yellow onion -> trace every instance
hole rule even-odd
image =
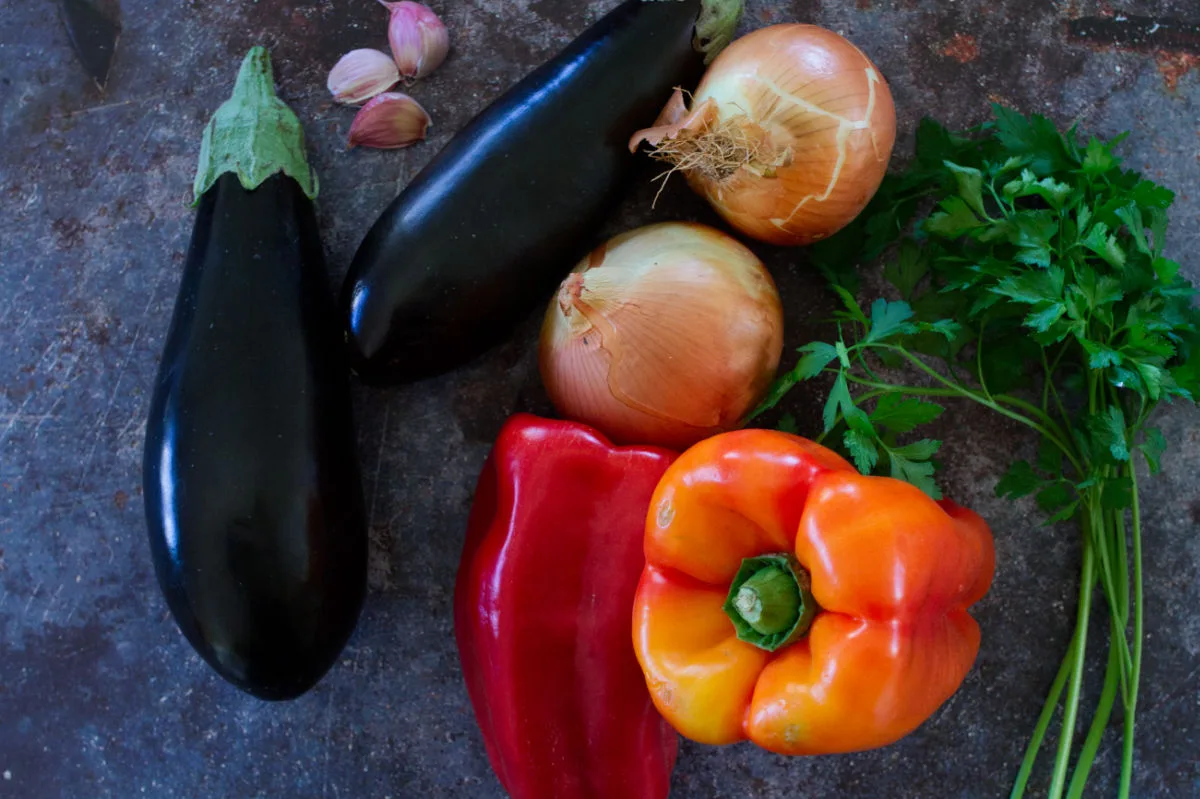
[[[684,448],[708,436],[733,428],[762,397],[774,377],[781,356],[783,323],[780,299],[771,276],[752,252],[725,233],[699,224],[667,223],[648,226],[617,236],[585,258],[565,280],[550,305],[543,324],[540,347],[540,372],[551,400],[563,416],[593,426],[617,442]]]
[[[890,90],[878,69],[858,48],[836,33],[813,25],[783,24],[762,28],[737,40],[719,55],[703,77],[688,109],[682,91],[677,90],[653,127],[636,133],[631,141],[631,150],[644,141],[656,147],[655,156],[685,174],[690,185],[731,224],[751,237],[779,245],[805,245],[834,234],[857,216],[877,190],[886,171],[895,138],[895,110]]]

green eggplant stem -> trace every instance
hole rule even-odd
[[[305,155],[305,137],[299,119],[276,94],[270,55],[264,47],[256,46],[247,53],[240,68],[232,95],[214,114],[204,132],[194,188],[195,203],[227,172],[236,174],[243,188],[251,192],[274,174],[282,172],[296,181],[310,200],[315,200],[319,190],[318,180]]]
[[[702,9],[697,21],[694,47],[705,55],[705,63],[709,64],[733,40],[744,9],[744,0],[703,0]]]

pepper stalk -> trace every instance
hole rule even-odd
[[[807,631],[816,614],[816,602],[812,595],[810,576],[793,555],[785,553],[746,558],[735,576],[723,609],[733,623],[739,639],[770,652],[776,651],[800,639]]]

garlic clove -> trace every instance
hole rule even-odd
[[[348,147],[361,146],[384,149],[403,148],[425,139],[427,129],[431,120],[424,108],[412,98],[405,94],[391,92],[377,95],[361,108],[352,123],[348,136]]]
[[[423,4],[409,0],[394,2],[380,1],[390,12],[388,36],[392,53],[400,74],[408,82],[426,76],[439,66],[446,58],[449,48],[449,36],[445,26],[436,13]]]
[[[336,102],[354,105],[361,103],[389,89],[400,80],[399,72],[394,60],[385,53],[371,49],[358,49],[345,54],[328,74],[327,86]]]

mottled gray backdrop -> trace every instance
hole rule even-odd
[[[120,1],[124,30],[105,95],[82,74],[52,3],[0,0],[0,797],[499,797],[503,793],[489,769],[462,683],[451,631],[451,593],[473,481],[500,423],[514,409],[546,410],[536,374],[533,319],[516,339],[456,374],[404,389],[355,391],[373,547],[370,590],[362,620],[339,665],[307,696],[288,704],[263,704],[222,683],[190,650],[170,620],[154,579],[145,538],[139,471],[145,412],[193,219],[188,203],[201,126],[228,93],[244,50],[264,42],[275,56],[281,93],[304,120],[323,187],[319,211],[334,286],[372,219],[445,141],[477,111],[611,7],[616,0],[435,0],[452,33],[454,52],[441,70],[411,90],[435,118],[429,142],[404,151],[344,151],[351,113],[328,102],[324,75],[343,52],[361,46],[386,47],[384,11],[372,0]],[[1200,71],[1200,9],[1194,0],[1043,0],[750,0],[745,28],[783,21],[814,21],[843,33],[873,57],[891,83],[900,117],[899,155],[908,154],[918,117],[929,113],[957,127],[979,122],[993,99],[1109,136],[1129,129],[1128,161],[1179,193],[1169,252],[1200,280]],[[945,485],[956,499],[979,510],[993,524],[999,556],[995,586],[976,611],[985,635],[978,663],[957,695],[914,735],[882,752],[815,759],[784,759],[743,744],[722,749],[683,744],[673,795],[681,797],[965,797],[1006,795],[1073,622],[1079,552],[1073,527],[1044,528],[1032,503],[995,500],[991,486],[1012,457],[1032,454],[1034,442],[1024,431],[963,407],[944,416]],[[1193,534],[1200,517],[1196,409],[1179,405],[1159,418],[1170,444],[1164,474],[1146,483],[1147,641],[1134,789],[1137,796],[1199,796],[1200,543]],[[804,343],[831,308],[802,252],[757,247],[782,286],[793,344]],[[679,181],[651,211],[652,188],[644,180],[606,232],[672,217],[716,221]],[[1111,795],[1120,741],[1106,737],[1094,777],[1097,795]],[[790,409],[811,424],[820,399],[797,392]],[[1048,756],[1033,780],[1044,791]]]

